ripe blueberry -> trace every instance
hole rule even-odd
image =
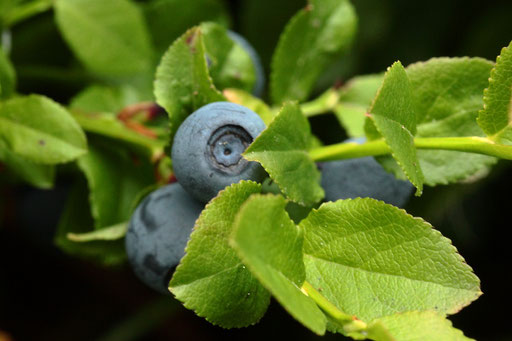
[[[364,157],[362,158],[325,162],[319,165],[322,172],[321,184],[325,192],[325,200],[330,201],[359,197],[371,197],[402,208],[407,202],[413,191],[413,185],[408,181],[400,180],[388,172],[372,157]],[[362,143],[362,140],[353,140],[352,142]]]
[[[196,220],[203,209],[203,205],[194,200],[177,182],[160,188],[149,195],[138,205],[131,218],[125,240],[125,245],[127,256],[132,268],[139,279],[152,288],[163,293],[168,293],[167,286],[174,269],[184,255],[184,250]]]
[[[254,66],[255,70],[256,80],[252,92],[256,97],[261,97],[263,93],[265,82],[265,77],[263,67],[260,59],[258,54],[252,45],[243,37],[237,33],[230,30],[228,30],[228,35],[233,41],[241,46],[247,53],[250,57]]]
[[[207,202],[217,195],[219,191],[233,183],[243,180],[261,181],[266,175],[263,169],[257,162],[248,162],[241,155],[245,150],[265,127],[264,123],[258,115],[247,108],[240,105],[228,102],[215,102],[202,107],[189,116],[180,126],[175,136],[171,154],[175,176],[187,192],[201,202]]]

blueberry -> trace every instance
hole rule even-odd
[[[202,107],[189,116],[180,126],[175,136],[171,154],[175,176],[189,194],[201,202],[207,202],[217,195],[219,191],[233,183],[243,180],[261,181],[266,176],[263,169],[257,162],[249,162],[240,155],[252,142],[265,127],[264,123],[258,115],[244,106],[228,102],[215,102]]]
[[[238,44],[247,52],[251,59],[255,69],[256,80],[252,92],[256,97],[261,97],[263,93],[265,82],[265,77],[263,67],[260,59],[258,54],[252,45],[243,37],[237,33],[230,30],[228,30],[228,35],[234,42]]]
[[[150,287],[162,293],[168,293],[167,287],[174,269],[184,255],[184,250],[196,220],[201,212],[204,206],[195,200],[178,183],[174,183],[160,188],[149,195],[138,205],[131,218],[125,240],[125,246],[128,259],[137,277]]]
[[[414,188],[412,184],[408,181],[400,180],[391,174],[384,170],[382,166],[372,157],[365,157],[355,159],[341,160],[321,163],[319,166],[322,172],[321,184],[325,192],[325,201],[331,201],[359,197],[370,197],[400,207],[406,204],[412,193]],[[362,143],[364,140],[357,139],[350,142]]]

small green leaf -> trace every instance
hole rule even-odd
[[[384,73],[372,74],[357,76],[348,81],[343,87],[339,89],[339,101],[343,103],[349,103],[358,104],[364,106],[368,109],[371,105],[373,100],[382,84],[384,79]]]
[[[365,115],[368,111],[368,107],[363,105],[348,103],[339,103],[334,110],[334,113],[342,126],[346,130],[348,137],[360,137],[365,135],[364,125],[366,117]]]
[[[416,132],[416,120],[412,98],[411,86],[404,68],[400,62],[395,62],[388,70],[385,75],[383,83],[371,107],[365,127],[366,133],[370,140],[377,139],[383,137],[391,149],[393,158],[395,159],[413,185],[417,188],[416,195],[421,195],[423,188],[423,184],[424,178],[418,160],[414,143],[414,136]]]
[[[117,224],[128,220],[131,214],[132,204],[133,200],[140,191],[154,182],[153,170],[150,164],[143,160],[135,160],[122,150],[117,150],[109,146],[91,143],[89,152],[78,160],[78,166],[84,173],[87,179],[90,192],[89,198],[96,229]]]
[[[279,186],[283,193],[293,201],[306,206],[314,204],[323,198],[324,193],[319,183],[321,174],[307,152],[310,146],[311,134],[309,124],[296,103],[285,103],[280,112],[271,123],[254,141],[245,152],[244,156],[247,160],[260,162],[270,176]]]
[[[70,103],[70,108],[73,109],[91,113],[98,112],[105,112],[116,113],[126,106],[130,104],[136,103],[142,100],[138,95],[136,90],[131,87],[126,86],[120,87],[116,87],[101,85],[91,85],[83,90],[72,99]]]
[[[144,5],[146,20],[155,46],[159,55],[163,54],[171,44],[175,40],[189,28],[205,21],[213,21],[227,27],[230,22],[230,18],[226,7],[222,1],[218,0],[154,0]]]
[[[235,227],[231,242],[238,254],[251,271],[293,317],[317,334],[321,335],[325,334],[326,320],[324,315],[312,299],[305,295],[300,289],[305,279],[305,272],[302,253],[303,241],[302,231],[291,221],[285,210],[286,201],[281,195],[254,195],[245,202],[238,214],[235,221]]]
[[[405,211],[377,200],[367,198],[349,200],[341,200],[324,204],[317,210],[313,210],[309,216],[300,223],[305,233],[304,249],[307,281],[317,288],[321,288],[321,293],[331,302],[345,312],[367,322],[386,315],[415,310],[435,310],[441,313],[455,313],[474,300],[480,295],[479,280],[448,240],[444,237],[429,224],[421,219],[410,216]]]
[[[503,48],[500,55],[497,58],[495,67],[492,70],[488,87],[484,93],[484,108],[479,114],[478,119],[478,123],[485,133],[493,140],[506,144],[512,144],[512,41],[508,47]]]
[[[124,239],[112,240],[96,240],[88,242],[75,242],[68,239],[68,234],[83,234],[93,231],[93,219],[90,212],[90,207],[87,198],[87,185],[81,178],[73,187],[69,194],[66,204],[58,225],[55,240],[56,245],[64,251],[72,255],[101,263],[105,265],[116,265],[125,261],[126,257],[124,245]]]
[[[345,129],[350,137],[359,137],[364,136],[364,124],[367,113],[376,94],[383,81],[383,74],[369,75],[359,76],[352,79],[344,86],[339,91],[338,105],[335,108],[334,112],[340,123]]]
[[[206,206],[197,221],[186,249],[186,255],[181,261],[169,285],[170,290],[187,308],[192,310],[212,323],[227,328],[242,327],[254,324],[265,314],[270,300],[270,295],[244,266],[232,248],[228,244],[233,228],[235,216],[241,206],[251,194],[260,192],[261,186],[253,182],[243,182],[231,185],[224,190]]]
[[[474,340],[467,337],[459,330],[453,327],[451,322],[443,316],[433,311],[425,311],[421,312],[413,311],[383,317],[378,319],[368,327],[368,337],[374,340],[389,340],[412,341],[422,340],[423,341],[437,341],[441,340],[450,341],[465,341]]]
[[[8,171],[9,170],[21,179],[33,186],[43,189],[48,189],[53,187],[55,175],[55,166],[51,165],[46,165],[36,164],[22,158],[9,150],[5,143],[0,138],[0,161],[7,166]]]
[[[262,100],[258,98],[243,90],[231,88],[223,90],[223,95],[231,102],[242,105],[250,109],[258,114],[264,122],[267,127],[276,115],[278,113],[273,110]]]
[[[56,164],[71,161],[84,154],[87,150],[85,134],[77,123],[65,109],[57,103],[46,97],[34,95],[23,97],[17,97],[0,104],[0,137],[13,152],[32,162],[46,164]]]
[[[492,63],[482,58],[465,58],[435,58],[408,66],[407,73],[411,83],[412,93],[417,121],[417,130],[416,137],[445,137],[468,136],[485,136],[475,121],[482,106],[482,92],[487,85]],[[446,184],[467,178],[495,163],[497,158],[476,154],[451,151],[431,150],[418,150],[417,153],[421,168],[425,177],[425,183],[432,186],[440,184]]]
[[[167,112],[169,116],[171,129],[170,136],[172,140],[179,126],[188,116],[201,107],[209,103],[219,101],[226,101],[222,95],[214,86],[212,80],[209,75],[205,55],[205,50],[203,42],[203,37],[199,27],[195,27],[189,30],[173,43],[164,55],[158,68],[156,73],[155,86],[155,95],[158,104],[162,106]]]
[[[226,28],[218,24],[210,22],[200,24],[201,30],[203,33],[205,49],[208,58],[209,66],[209,72],[214,82],[218,89],[223,89],[232,87],[248,91],[252,91],[256,81],[256,69],[251,57],[243,47],[237,43],[229,36]]]
[[[8,58],[3,51],[0,46],[0,99],[10,97],[14,92],[15,88],[16,78],[15,71],[11,63]]]
[[[123,238],[126,234],[128,222],[122,223],[107,227],[101,229],[83,233],[68,233],[67,236],[68,239],[74,242],[79,242],[102,241],[100,240],[108,241],[115,240]]]
[[[55,7],[56,20],[60,30],[66,40],[77,56],[91,71],[100,75],[110,77],[131,76],[151,71],[153,60],[153,53],[149,37],[142,13],[133,2],[126,0],[55,0]]]
[[[356,30],[357,18],[354,9],[348,0],[310,0],[307,7],[298,12],[290,21],[281,36],[273,56],[270,89],[273,102],[278,104],[288,100],[297,100],[301,101],[307,98],[318,78],[327,66],[332,63],[351,42]]]

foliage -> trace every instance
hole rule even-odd
[[[510,46],[504,48],[495,63],[479,58],[436,58],[404,67],[398,60],[384,74],[359,76],[340,87],[335,85],[316,97],[314,88],[323,73],[351,46],[359,19],[349,0],[312,0],[288,22],[273,53],[268,94],[271,104],[249,94],[257,76],[249,54],[235,41],[230,39],[226,27],[231,21],[221,1],[195,0],[185,7],[181,1],[157,0],[142,3],[129,0],[60,0],[46,1],[0,1],[1,23],[5,29],[52,7],[58,29],[90,81],[66,106],[46,96],[17,93],[17,76],[6,45],[0,51],[0,162],[11,176],[38,188],[51,188],[62,165],[67,163],[75,181],[54,240],[64,252],[105,264],[119,264],[126,259],[122,242],[133,208],[150,191],[172,178],[172,160],[165,156],[181,123],[194,111],[211,102],[228,100],[254,109],[268,126],[243,154],[246,159],[260,162],[277,188],[270,195],[263,186],[247,180],[227,187],[205,207],[189,240],[186,253],[169,284],[169,291],[186,306],[212,323],[230,329],[256,324],[265,314],[272,295],[291,316],[320,336],[327,331],[358,339],[389,340],[461,340],[468,339],[446,319],[479,297],[481,283],[450,241],[428,223],[393,206],[366,197],[322,203],[321,174],[315,162],[374,155],[383,166],[398,177],[410,180],[420,197],[424,185],[453,184],[484,173],[500,158],[512,161],[512,54]],[[308,117],[333,111],[350,137],[365,137],[368,142],[319,145],[312,134]]]

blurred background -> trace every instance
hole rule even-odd
[[[64,254],[53,245],[53,235],[71,184],[67,167],[60,167],[57,184],[53,190],[37,190],[14,181],[3,171],[0,163],[0,341],[25,340],[226,340],[253,340],[281,336],[299,340],[344,339],[339,335],[316,336],[296,322],[274,302],[258,326],[237,330],[224,330],[214,326],[184,308],[173,299],[156,294],[139,282],[127,266],[106,268]],[[354,75],[381,72],[398,59],[405,65],[437,56],[478,56],[493,60],[512,39],[512,2],[508,0],[433,0],[426,2],[402,0],[352,0],[359,17],[359,31],[353,49],[333,65],[317,85],[317,93],[336,82],[344,82]],[[451,240],[482,281],[483,297],[449,319],[468,336],[481,340],[512,340],[507,311],[512,304],[507,273],[511,268],[507,231],[510,225],[507,215],[512,203],[512,162],[501,161],[482,181],[425,189],[423,197],[412,199],[406,208],[409,213],[424,218]],[[18,74],[18,92],[44,94],[64,104],[90,81],[90,77],[78,63],[57,30],[52,12],[48,11],[12,27],[12,50],[10,56]],[[234,0],[223,2],[231,18],[227,23],[251,42],[259,53],[267,73],[272,54],[282,28],[294,13],[306,5],[304,0]],[[313,131],[322,133],[327,143],[341,142],[346,136],[333,115],[322,115],[312,118]],[[145,8],[149,8],[149,1],[138,1]],[[164,37],[171,41],[177,37]],[[198,16],[197,22],[206,19]],[[151,22],[151,10],[147,14]]]

